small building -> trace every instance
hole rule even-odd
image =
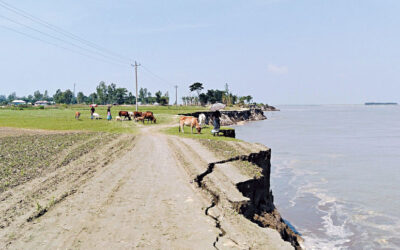
[[[47,101],[36,101],[35,104],[35,106],[45,106],[51,104]]]
[[[27,103],[25,101],[21,100],[15,100],[11,102],[13,106],[14,105],[24,105]]]

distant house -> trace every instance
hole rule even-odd
[[[35,104],[35,106],[45,106],[51,104],[47,101],[36,101]]]
[[[27,103],[25,101],[21,100],[15,100],[11,102],[13,106],[14,105],[24,105]]]

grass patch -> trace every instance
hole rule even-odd
[[[193,134],[191,134],[191,128],[185,126],[184,131],[185,129],[185,133],[179,132],[179,125],[172,127],[163,130],[163,132],[170,135],[174,135],[183,137],[200,139],[204,139],[220,141],[238,141],[238,139],[233,138],[229,137],[219,136],[215,136],[214,137],[212,133],[211,134],[212,126],[208,126],[203,128],[201,132],[201,134],[197,134],[197,131],[194,127],[193,132]],[[226,127],[221,127],[221,130],[225,129],[227,130],[231,130],[234,128]]]
[[[0,109],[0,127],[32,128],[33,129],[60,130],[79,130],[99,132],[126,133],[136,133],[138,129],[137,123],[130,121],[117,122],[115,119],[119,111],[134,111],[136,106],[112,106],[111,111],[114,120],[110,121],[106,121],[107,106],[101,106],[97,107],[95,112],[99,114],[103,119],[95,120],[90,120],[90,107],[81,105],[60,105],[47,107],[43,109],[29,108],[21,110],[9,109]],[[173,116],[180,113],[186,113],[198,111],[204,109],[203,107],[187,106],[140,106],[139,111],[152,111],[157,119],[157,124],[163,124],[172,122],[174,118]],[[81,115],[79,120],[75,120],[75,112],[80,111]]]

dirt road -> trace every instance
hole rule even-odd
[[[156,249],[187,249],[244,248],[274,249],[291,248],[287,242],[283,242],[275,231],[259,227],[236,214],[231,214],[234,220],[224,217],[231,216],[223,213],[216,207],[212,212],[221,222],[224,229],[218,228],[214,219],[204,213],[210,205],[210,201],[193,182],[193,175],[184,167],[180,158],[176,156],[176,147],[185,142],[173,137],[175,147],[171,147],[171,137],[150,131],[145,131],[137,137],[134,148],[112,163],[96,172],[93,177],[77,188],[75,193],[53,207],[44,215],[32,221],[21,224],[14,235],[1,235],[10,242],[3,246],[12,249],[129,249],[135,248]],[[200,156],[186,151],[186,162]]]

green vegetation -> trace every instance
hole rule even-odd
[[[87,107],[85,110],[81,110],[81,118],[78,120],[75,119],[75,112],[80,109],[48,109],[46,108],[42,110],[8,110],[0,110],[0,126],[5,127],[31,128],[53,130],[78,130],[112,132],[122,133],[120,132],[134,133],[138,126],[133,122],[125,122],[107,121],[106,119],[94,120],[90,120],[90,112]],[[106,107],[102,110],[95,110],[104,118],[106,118]],[[114,110],[113,115],[117,115]]]
[[[111,140],[117,136],[115,134],[103,133],[69,133],[67,134],[45,134],[25,136],[13,136],[0,138],[0,193],[10,188],[25,182],[41,174],[44,170],[49,171],[49,168],[55,168],[62,167],[74,160],[94,149],[100,143]]]
[[[184,127],[185,133],[183,133],[179,132],[179,126],[177,125],[178,126],[171,127],[164,130],[164,132],[171,135],[175,135],[190,138],[203,139],[219,141],[232,141],[239,140],[234,138],[221,136],[215,136],[211,133],[212,127],[208,126],[203,128],[201,132],[201,134],[198,134],[196,129],[194,127],[193,132],[193,134],[191,134],[191,128],[186,126]],[[233,128],[227,127],[221,127],[221,130],[226,130],[231,129]]]
[[[100,132],[127,133],[137,133],[138,127],[143,124],[132,121],[127,121],[117,122],[115,118],[120,110],[130,111],[134,111],[136,106],[112,106],[111,111],[114,120],[110,121],[105,120],[106,114],[107,106],[100,106],[96,108],[95,112],[99,114],[104,119],[96,120],[91,120],[89,107],[86,105],[59,105],[55,106],[47,106],[43,108],[29,107],[31,108],[13,107],[0,109],[0,126],[7,127],[28,128],[54,130],[80,130]],[[173,122],[174,118],[173,115],[184,113],[188,113],[203,110],[205,108],[193,106],[188,107],[182,106],[139,106],[139,111],[152,111],[157,119],[157,124],[163,124]],[[79,120],[75,120],[75,112],[80,111],[81,115]],[[152,124],[145,122],[145,126]]]

